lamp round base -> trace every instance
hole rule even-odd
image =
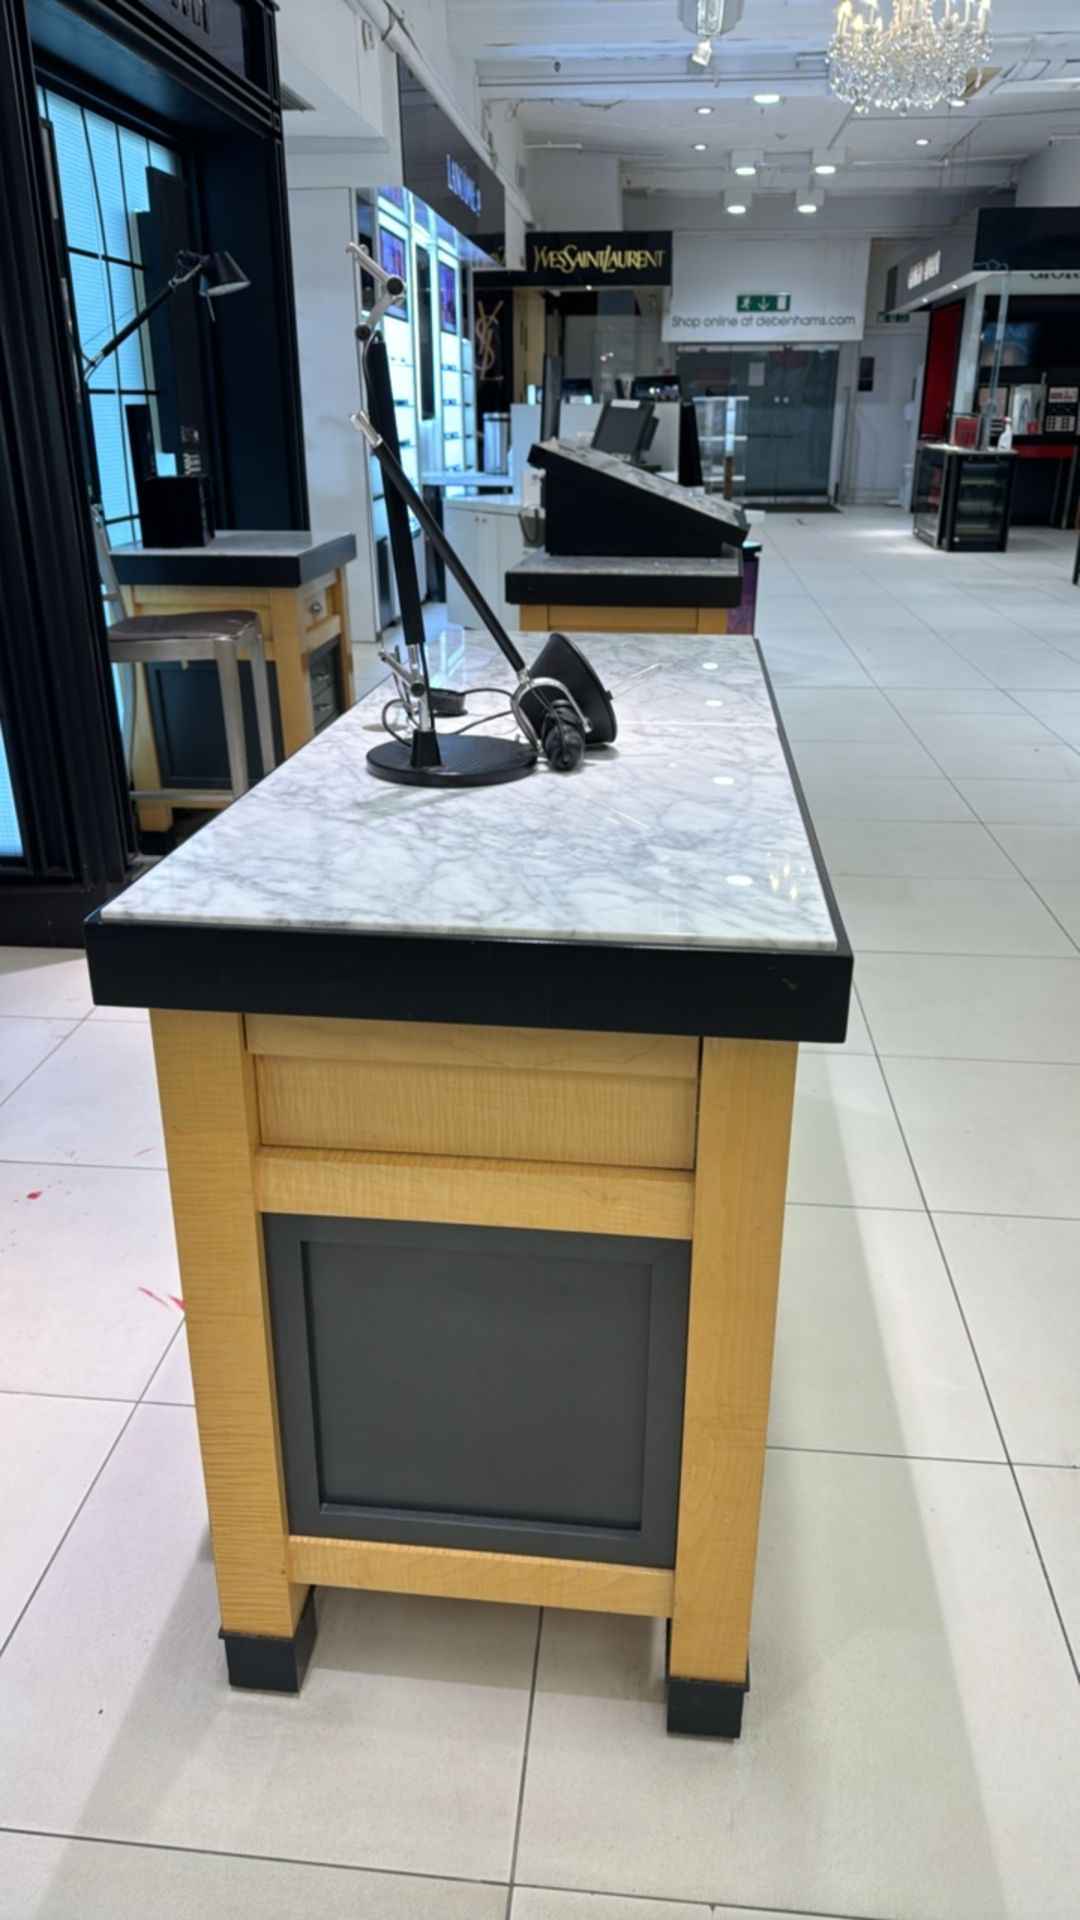
[[[390,741],[370,750],[366,758],[369,771],[377,778],[394,783],[452,789],[503,783],[521,778],[535,767],[537,756],[533,747],[518,742],[481,736],[450,735],[439,735],[440,762],[432,765],[413,765],[410,746],[399,741]]]

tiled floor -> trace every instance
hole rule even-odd
[[[299,1700],[232,1695],[225,1689],[147,1026],[142,1018],[93,1013],[79,957],[9,952],[0,962],[0,1904],[2,1920],[347,1920],[683,1920],[811,1915],[876,1920],[1076,1920],[1080,1912],[1080,927],[1080,607],[1065,537],[1020,532],[1006,557],[941,556],[917,545],[899,512],[769,521],[759,629],[855,947],[860,1000],[845,1048],[806,1050],[801,1063],[753,1651],[753,1690],[737,1747],[668,1739],[662,1730],[662,1637],[650,1622],[341,1594],[324,1596],[315,1662]]]

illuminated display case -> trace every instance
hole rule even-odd
[[[928,544],[949,551],[1003,551],[1007,547],[1015,467],[1014,456],[1009,452],[979,451],[933,443],[920,447],[913,491],[914,533]]]

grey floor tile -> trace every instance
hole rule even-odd
[[[801,774],[812,817],[816,823],[830,820],[942,822],[974,820],[973,811],[952,783],[944,778],[914,778],[846,777],[821,772],[809,776]]]
[[[509,1920],[714,1920],[765,1920],[787,1920],[787,1916],[760,1908],[711,1907],[702,1903],[676,1903],[598,1894],[515,1888]]]
[[[1080,1218],[1080,1068],[1071,1066],[886,1058],[882,1063],[927,1202],[933,1211]]]
[[[131,1407],[121,1402],[0,1393],[0,1646],[6,1640],[129,1415]]]
[[[828,872],[834,878],[853,875],[909,878],[1016,879],[1016,868],[986,828],[974,822],[867,821],[854,819],[821,821],[818,830]]]
[[[788,1200],[823,1205],[921,1209],[921,1198],[878,1064],[872,1057],[807,1052],[799,1060],[788,1186]]]
[[[176,1330],[180,1284],[166,1174],[158,1171],[13,1163],[0,1165],[0,1389],[135,1400],[142,1393]]]
[[[80,951],[57,948],[0,947],[0,1015],[21,1015],[78,1020],[90,1013],[93,1004],[85,958]]]
[[[195,1920],[342,1920],[504,1920],[507,1895],[503,1888],[217,1854],[177,1851],[97,1841],[0,1832],[0,1881],[11,1920]]]
[[[1017,1469],[1020,1485],[1047,1573],[1076,1660],[1080,1665],[1080,1472],[1031,1466]]]
[[[1004,1458],[993,1416],[929,1220],[922,1213],[790,1205],[786,1220],[769,1432],[773,1446],[989,1460]]]
[[[0,1104],[75,1030],[77,1022],[24,1016],[5,1016],[0,1013]]]
[[[54,1052],[0,1108],[0,1160],[144,1167],[164,1167],[164,1149],[149,1028],[137,1023],[87,1021]]]
[[[739,1744],[668,1738],[663,1729],[663,1628],[640,1620],[545,1614],[517,1872],[524,1883],[787,1910],[911,1920],[1073,1920],[1080,1869],[1080,1826],[1071,1815],[1080,1778],[1080,1702],[1067,1651],[1011,1477],[1005,1467],[776,1452],[769,1456],[751,1652],[752,1687]]]
[[[942,955],[861,953],[858,962],[859,985],[877,1048],[884,1055],[1080,1064],[1080,954],[1070,958],[1014,958],[979,955]]]
[[[1050,880],[1037,882],[1036,891],[1073,941],[1080,947],[1080,880],[1065,881]]]
[[[323,1595],[315,1654],[300,1698],[231,1693],[226,1685],[193,1414],[186,1408],[142,1406],[135,1414],[0,1663],[0,1825],[470,1879],[508,1879],[537,1625],[531,1610],[338,1592]]]
[[[942,1214],[936,1224],[1011,1458],[1020,1462],[1080,1468],[1080,1221],[1042,1220]]]
[[[1080,823],[1069,825],[1042,824],[1022,825],[999,824],[993,827],[994,838],[1027,880],[1037,883],[1043,880],[1080,882]]]
[[[1031,886],[1020,878],[989,880],[836,875],[835,888],[851,943],[857,953],[993,954],[1023,956],[1074,956],[1074,944]]]

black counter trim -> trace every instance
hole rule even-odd
[[[87,923],[87,952],[95,1001],[107,1005],[605,1031],[662,1033],[829,1042],[844,1038],[853,965],[846,943],[835,953],[803,953],[516,940],[429,937],[105,922],[95,913]]]
[[[145,585],[237,587],[294,588],[347,565],[357,554],[355,535],[345,534],[303,551],[236,554],[217,552],[211,546],[200,552],[185,548],[168,551],[125,553],[122,547],[113,550],[112,557],[117,577],[122,585]]]
[[[505,578],[505,597],[510,605],[554,605],[637,609],[664,608],[732,608],[741,604],[743,572],[741,554],[729,561],[731,571],[723,574],[711,570],[700,575],[640,576],[612,573],[595,574],[540,572],[531,573],[521,565],[507,571]]]

